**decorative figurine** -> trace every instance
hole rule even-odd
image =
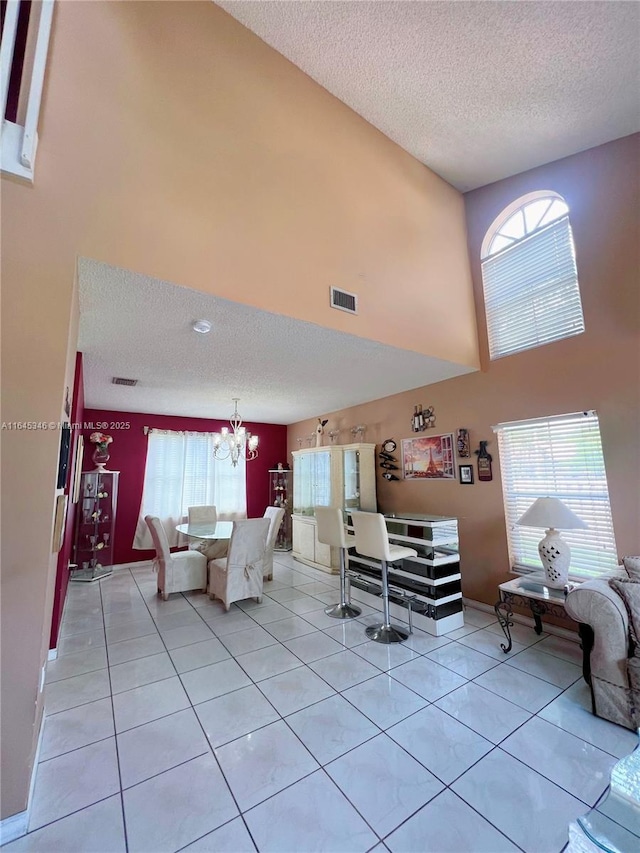
[[[322,438],[324,434],[324,426],[328,423],[328,419],[321,420],[323,419],[318,418],[318,424],[315,431],[316,439],[316,447],[322,447]]]

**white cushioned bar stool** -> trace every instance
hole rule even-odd
[[[347,552],[349,548],[355,546],[355,537],[346,535],[342,509],[320,506],[316,506],[314,510],[317,524],[317,539],[321,543],[339,548],[340,558],[340,602],[325,608],[325,613],[329,616],[340,619],[355,618],[361,614],[362,610],[346,600],[346,574]]]
[[[358,553],[363,556],[379,560],[381,564],[382,583],[383,623],[367,627],[366,634],[371,640],[386,644],[401,642],[407,639],[409,635],[401,628],[390,623],[389,606],[388,574],[387,563],[406,558],[417,556],[417,551],[411,548],[390,544],[384,516],[378,513],[352,512],[351,517],[353,521],[355,536],[355,546]]]

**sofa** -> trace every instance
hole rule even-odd
[[[610,577],[588,581],[581,584],[568,593],[565,604],[567,614],[578,622],[583,651],[583,674],[591,690],[593,714],[634,730],[640,728],[640,558],[625,558],[620,571]]]

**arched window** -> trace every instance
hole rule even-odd
[[[557,194],[548,190],[525,195],[501,212],[489,229],[482,244],[482,270],[490,355],[494,359],[582,333],[585,329],[577,273],[573,240],[567,203]]]

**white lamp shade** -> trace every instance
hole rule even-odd
[[[587,525],[557,498],[549,497],[539,497],[516,522],[520,526],[560,529],[586,529]]]

